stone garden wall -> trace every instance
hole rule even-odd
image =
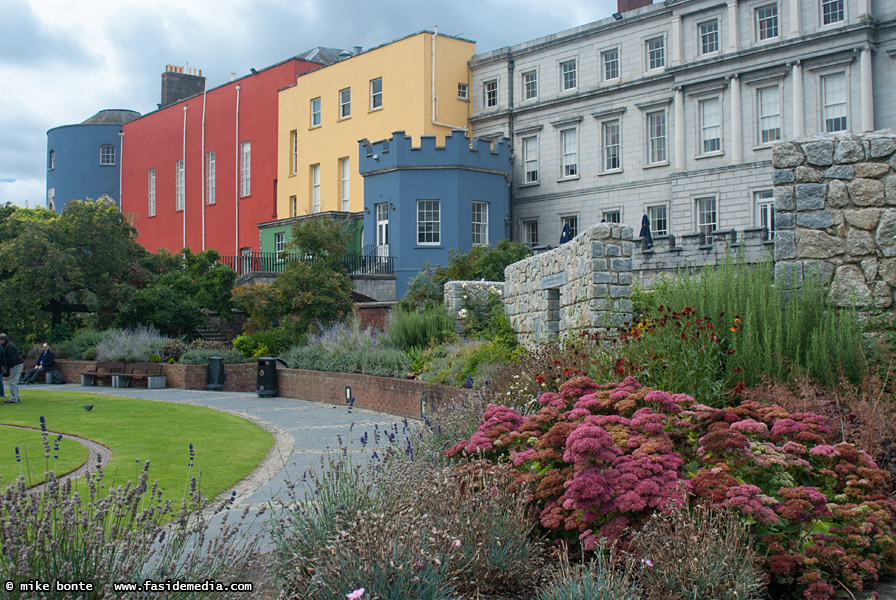
[[[831,299],[836,305],[885,308],[892,308],[896,286],[896,131],[887,130],[858,136],[839,135],[796,139],[776,145],[773,152],[776,226],[775,251],[775,283],[800,288],[805,275],[818,272],[827,282],[832,280]]]
[[[504,304],[508,318],[521,344],[530,345],[546,340],[556,339],[558,335],[585,330],[604,330],[631,318],[632,305],[631,301],[633,234],[630,227],[607,223],[602,223],[586,230],[567,243],[553,250],[536,255],[510,265],[505,269]]]

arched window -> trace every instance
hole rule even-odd
[[[105,144],[100,147],[100,165],[115,165],[115,147],[111,144]]]
[[[51,149],[49,153],[48,166],[48,170],[52,172],[55,168],[55,150]]]

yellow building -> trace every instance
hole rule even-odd
[[[360,139],[381,140],[400,130],[415,138],[424,135],[435,135],[440,146],[453,129],[467,129],[470,112],[470,77],[468,63],[475,51],[475,42],[425,31],[349,56],[337,62],[296,77],[296,84],[279,92],[277,214],[280,219],[328,211],[359,212],[363,210],[363,179],[358,172],[358,143]]]

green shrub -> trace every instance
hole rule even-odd
[[[326,370],[325,368],[329,363],[329,355],[324,347],[320,345],[314,345],[310,346],[297,346],[288,351],[286,355],[286,360],[289,368],[297,369],[318,370]]]
[[[384,377],[405,377],[410,370],[411,364],[406,354],[397,349],[389,348],[382,348],[374,352],[366,352],[361,354],[361,360],[360,371],[365,374]]]
[[[423,363],[418,375],[425,381],[450,385],[471,387],[484,379],[483,372],[492,372],[491,365],[515,362],[518,357],[515,346],[512,350],[499,341],[472,340],[466,342],[432,347],[424,352],[419,361]]]
[[[198,338],[190,342],[187,349],[198,349],[221,350],[228,350],[232,348],[232,345],[228,343],[214,340],[209,340]]]
[[[731,339],[731,348],[736,352],[738,365],[742,370],[739,380],[752,387],[765,376],[783,380],[794,375],[805,374],[827,386],[835,383],[842,372],[854,384],[860,380],[864,369],[862,324],[856,310],[832,308],[827,302],[828,288],[818,276],[805,277],[801,293],[791,292],[774,285],[774,264],[770,259],[758,264],[748,264],[729,255],[719,266],[704,269],[698,277],[681,273],[674,277],[657,281],[650,292],[637,295],[644,319],[653,321],[661,318],[661,306],[668,311],[680,311],[691,305],[697,317],[709,317],[720,332],[737,332]]]
[[[297,338],[290,330],[284,327],[274,328],[250,334],[241,335],[234,339],[233,346],[247,356],[278,356],[288,351],[290,347],[300,342],[302,338]]]
[[[162,360],[177,362],[185,351],[187,351],[188,347],[184,341],[180,339],[173,339],[166,343],[162,351]]]
[[[80,360],[93,361],[97,360],[98,355],[98,351],[96,347],[92,347],[84,350],[81,354]]]
[[[121,330],[110,330],[105,333],[102,340],[97,346],[97,360],[105,360],[131,362],[149,361],[151,355],[161,355],[166,343],[171,339],[161,335],[154,329],[149,327],[139,326],[131,329]]]
[[[94,349],[103,339],[104,332],[89,328],[79,330],[69,339],[58,344],[55,349],[57,358],[67,358],[75,360],[93,360],[93,358],[87,358],[82,355],[87,349]]]
[[[239,350],[225,350],[191,349],[184,352],[181,356],[179,362],[186,365],[208,365],[210,357],[221,357],[224,364],[240,364],[253,361],[247,359]]]
[[[614,564],[615,554],[600,543],[594,559],[586,564],[570,565],[565,555],[561,556],[561,562],[552,582],[540,590],[536,600],[641,600],[642,596],[635,582],[623,566]],[[609,554],[609,559],[605,558],[604,554]]]
[[[442,343],[456,337],[454,323],[442,305],[437,306],[428,306],[421,310],[408,310],[400,308],[395,308],[391,311],[387,328],[388,338],[396,347],[405,351],[415,347],[424,349],[432,343]]]

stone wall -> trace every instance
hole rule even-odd
[[[532,345],[545,340],[556,339],[559,335],[584,330],[604,330],[631,318],[632,305],[631,300],[633,236],[631,227],[608,223],[602,223],[586,230],[567,243],[553,250],[536,255],[510,265],[505,269],[504,304],[508,318],[521,344]]]
[[[698,271],[705,267],[719,264],[729,255],[747,263],[761,262],[772,252],[774,243],[769,237],[768,230],[763,227],[754,227],[739,232],[735,230],[718,230],[707,236],[701,233],[693,233],[679,236],[669,235],[654,237],[653,248],[646,248],[641,237],[635,239],[635,250],[633,254],[633,271],[641,285],[648,286],[653,278],[661,274],[672,275],[678,270]]]
[[[444,283],[444,304],[448,313],[455,321],[458,332],[463,332],[463,321],[469,317],[469,312],[477,306],[484,307],[488,303],[488,294],[495,294],[503,299],[505,282],[475,281],[465,281],[457,280]]]
[[[776,282],[791,287],[801,287],[804,276],[818,272],[827,281],[832,281],[831,301],[842,306],[856,304],[861,307],[891,308],[896,287],[896,131],[886,130],[858,136],[834,135],[800,138],[776,145],[773,152],[776,226],[775,253],[776,264],[775,271]]]

